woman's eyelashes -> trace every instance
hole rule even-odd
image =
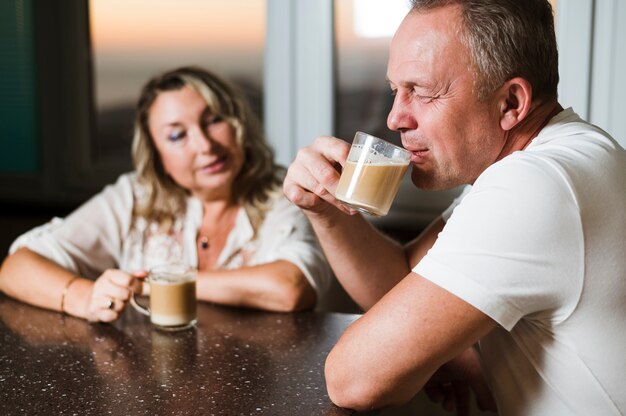
[[[218,124],[224,121],[223,117],[216,115],[208,115],[200,120],[200,124],[203,130],[207,130],[211,127]],[[168,141],[175,143],[180,141],[186,138],[188,134],[187,129],[183,128],[178,128],[168,132],[167,137]]]
[[[185,138],[186,136],[186,131],[184,130],[177,130],[170,132],[168,135],[168,140],[171,142],[178,142]]]

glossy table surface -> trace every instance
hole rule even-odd
[[[221,307],[204,303],[199,304],[197,328],[174,333],[163,332],[152,327],[147,318],[129,308],[115,324],[95,324],[23,304],[0,294],[0,415],[51,415],[172,415],[350,415],[351,411],[334,406],[329,400],[325,386],[323,371],[326,356],[343,331],[358,315],[310,312],[289,314],[278,314]]]

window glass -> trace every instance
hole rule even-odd
[[[398,26],[410,7],[409,0],[335,0],[335,26],[337,54],[336,136],[351,141],[355,131],[360,130],[370,133],[394,142],[399,143],[399,134],[387,130],[386,119],[392,104],[392,98],[385,78],[389,43]],[[558,0],[550,0],[556,15]]]
[[[33,1],[7,1],[0,3],[0,26],[2,30],[2,39],[0,43],[0,120],[2,120],[3,133],[0,137],[0,173],[37,173],[41,167],[38,155],[38,132],[36,84],[35,31],[33,15]]]
[[[399,135],[388,130],[386,124],[387,115],[391,107],[392,99],[386,77],[386,70],[389,44],[396,29],[409,8],[408,0],[335,0],[335,27],[337,50],[337,71],[336,136],[351,142],[356,130],[363,131],[399,144]]]
[[[199,65],[215,72],[237,84],[248,94],[254,109],[261,115],[266,0],[90,0],[90,25],[93,67],[93,97],[95,116],[91,155],[94,160],[113,158],[118,160],[125,159],[130,164],[130,144],[132,136],[133,111],[141,86],[152,76],[162,71],[185,65]]]
[[[555,14],[555,16],[558,8],[558,0],[549,0],[553,8]]]

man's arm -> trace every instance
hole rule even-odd
[[[444,219],[440,216],[438,216],[422,231],[418,237],[405,245],[404,249],[407,257],[412,268],[419,263],[420,260],[425,256],[428,251],[434,244],[437,239],[439,234],[443,229],[445,225]]]
[[[339,406],[359,410],[363,410],[401,404],[411,399],[425,384],[438,368],[458,356],[496,326],[493,320],[469,304],[415,273],[411,273],[390,291],[361,318],[348,328],[327,358],[325,372],[330,399]]]
[[[408,274],[410,270],[430,247],[443,226],[443,220],[439,219],[419,238],[404,247],[383,235],[362,217],[343,205],[334,198],[335,191],[340,175],[339,165],[344,163],[349,150],[349,143],[330,137],[320,137],[309,147],[301,150],[290,167],[284,183],[285,194],[294,203],[303,209],[314,229],[333,271],[350,296],[365,310],[369,309],[386,293]]]
[[[370,308],[411,270],[405,253],[399,244],[383,235],[360,215],[349,216],[335,209],[335,214],[322,217],[317,214],[307,213],[326,256],[336,276],[349,295],[366,311]]]
[[[314,213],[307,213],[336,276],[346,290],[364,310],[368,310],[402,279],[407,275],[432,246],[445,223],[441,217],[437,218],[415,239],[403,247],[383,235],[359,215],[349,216],[335,209],[335,217],[327,215],[322,217]]]

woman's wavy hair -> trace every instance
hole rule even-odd
[[[479,98],[484,98],[509,79],[519,76],[529,81],[532,86],[534,99],[549,99],[557,97],[558,73],[558,53],[554,25],[553,10],[548,0],[411,0],[412,12],[419,12],[449,5],[458,5],[461,9],[463,25],[460,32],[460,38],[469,50],[475,73],[475,90]]]
[[[263,134],[259,120],[252,111],[244,95],[232,85],[213,73],[199,67],[183,67],[163,73],[149,80],[142,89],[136,108],[132,149],[132,156],[138,180],[145,193],[136,205],[134,215],[159,222],[169,222],[184,212],[189,192],[177,184],[166,172],[149,130],[149,110],[160,93],[167,91],[179,90],[186,86],[196,91],[205,99],[211,113],[221,117],[234,127],[238,145],[243,151],[244,159],[242,167],[233,184],[233,202],[245,207],[262,211],[270,198],[280,186],[284,173],[284,168],[274,163],[274,154]]]

